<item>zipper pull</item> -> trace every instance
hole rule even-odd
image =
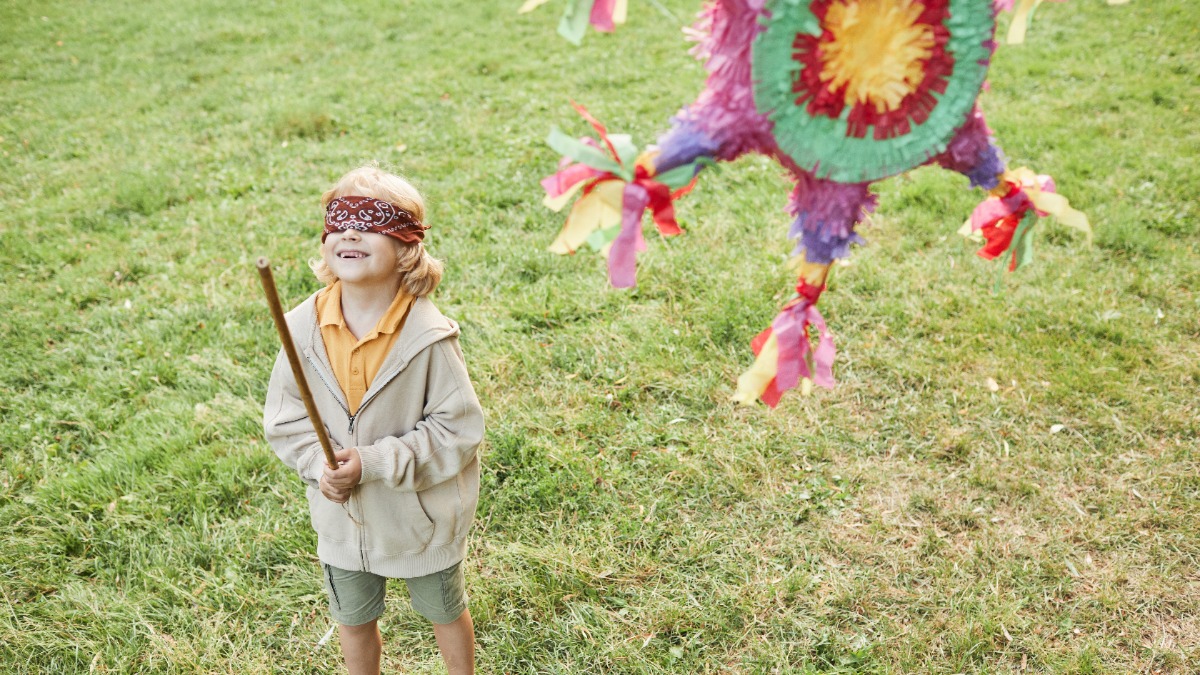
[[[353,433],[356,420],[356,415],[348,418],[349,420],[348,433]]]

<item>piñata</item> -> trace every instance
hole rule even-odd
[[[747,404],[760,399],[774,408],[785,391],[811,383],[832,388],[835,351],[832,334],[817,307],[833,262],[862,240],[856,229],[876,206],[870,183],[930,163],[966,175],[971,185],[989,191],[964,227],[985,240],[980,257],[1005,259],[1012,270],[1030,261],[1030,228],[1038,216],[1054,215],[1067,225],[1089,232],[1088,219],[1055,192],[1054,180],[1025,169],[1009,169],[977,103],[994,49],[997,13],[1013,5],[1013,0],[717,0],[706,5],[694,30],[700,41],[692,53],[705,62],[708,77],[701,95],[678,113],[654,149],[641,153],[627,136],[610,133],[580,105],[575,108],[594,127],[598,138],[574,139],[554,129],[548,143],[564,156],[558,172],[542,181],[549,207],[560,211],[577,196],[561,232],[549,249],[568,254],[587,244],[607,255],[609,278],[614,287],[632,287],[636,281],[636,254],[647,247],[642,225],[647,210],[661,236],[681,234],[671,202],[690,190],[703,167],[754,151],[775,158],[796,180],[787,209],[795,218],[788,233],[800,262],[795,292],[768,327],[751,342],[757,360],[739,379],[734,399]],[[607,32],[624,20],[625,2],[613,0],[569,0],[559,31],[577,44],[589,24]],[[1030,12],[1042,0],[1019,0],[1009,42],[1022,40]],[[531,0],[523,10],[543,3]]]

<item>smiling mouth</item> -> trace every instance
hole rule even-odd
[[[361,259],[367,257],[366,253],[359,251],[344,251],[337,254],[337,257],[341,259]]]

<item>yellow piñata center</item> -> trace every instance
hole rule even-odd
[[[821,43],[823,66],[821,78],[833,91],[847,84],[845,99],[847,105],[872,104],[878,113],[897,109],[905,97],[917,89],[924,77],[924,68],[931,55],[935,43],[932,26],[917,23],[923,8],[910,0],[844,0],[830,6],[824,19],[833,39]]]

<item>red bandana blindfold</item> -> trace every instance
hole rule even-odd
[[[386,202],[368,197],[354,196],[347,196],[333,199],[326,207],[322,243],[330,233],[352,229],[363,232],[372,232],[392,237],[408,244],[415,244],[423,241],[424,231],[429,228],[415,219],[413,215]]]

